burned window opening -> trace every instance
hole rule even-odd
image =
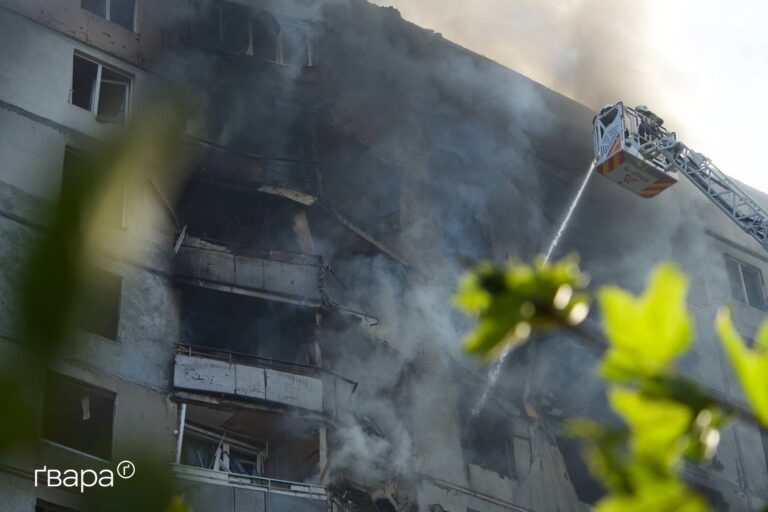
[[[287,23],[283,25],[268,11],[254,12],[246,6],[234,3],[226,2],[217,7],[209,8],[198,8],[193,19],[189,24],[189,42],[207,48],[217,49],[227,54],[253,57],[262,61],[298,67],[315,65],[316,55],[306,27],[300,24]]]
[[[100,389],[53,372],[48,372],[46,376],[42,423],[42,437],[47,440],[105,460],[110,460],[112,452],[113,420],[115,394],[106,390]]]
[[[180,459],[181,464],[259,478],[265,478],[307,483],[316,483],[319,472],[319,422],[267,411],[216,408],[187,404]]]
[[[268,442],[261,446],[255,446],[250,442],[241,440],[224,432],[213,432],[203,427],[199,427],[188,422],[185,426],[184,440],[180,462],[186,465],[256,477],[264,476],[264,461],[268,454]]]
[[[317,353],[315,339],[315,313],[313,309],[284,303],[265,300],[185,285],[182,289],[182,317],[181,340],[186,345],[220,351],[224,355],[229,352],[260,357],[290,363],[313,365],[317,363]]]
[[[81,8],[98,16],[106,19],[131,31],[135,30],[136,0],[81,0]]]
[[[483,467],[510,478],[517,478],[512,430],[508,418],[501,414],[486,408],[473,417],[468,413],[468,419],[465,423],[462,441],[462,445],[467,462]],[[472,408],[467,408],[468,412]]]
[[[99,122],[124,124],[127,117],[131,84],[131,76],[110,68],[75,52],[73,59],[73,72],[70,99],[72,104],[95,113]]]
[[[581,445],[579,441],[575,439],[563,437],[556,437],[557,445],[563,459],[569,478],[580,501],[587,504],[593,505],[607,493],[600,483],[591,477],[589,470],[581,454]]]
[[[188,181],[181,195],[178,209],[182,224],[188,225],[188,234],[226,247],[234,253],[245,256],[266,250],[271,250],[297,254],[302,253],[303,242],[294,230],[296,215],[305,208],[301,205],[282,197],[224,185],[220,182],[213,186],[211,181],[200,179]],[[199,208],[199,204],[207,204],[207,208]],[[309,223],[310,228],[315,228]]]

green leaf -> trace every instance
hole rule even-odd
[[[686,406],[674,401],[650,399],[637,391],[623,388],[613,388],[610,393],[610,404],[624,418],[631,430],[630,449],[633,454],[641,458],[658,464],[660,469],[671,470],[679,461],[685,446],[679,441],[687,431],[692,421],[692,411]]]
[[[690,491],[680,482],[670,480],[642,487],[636,494],[619,494],[611,495],[599,501],[595,508],[596,512],[707,512],[709,508],[702,497]]]
[[[495,267],[489,264],[480,265],[462,281],[454,300],[455,305],[469,314],[477,317],[477,327],[464,338],[465,351],[485,356],[493,356],[507,346],[515,346],[525,341],[534,330],[566,324],[574,325],[582,321],[588,313],[588,297],[580,291],[587,283],[587,278],[580,271],[575,258],[569,258],[550,264],[539,259],[531,266],[512,262],[505,267]]]
[[[763,323],[757,335],[754,348],[749,348],[734,327],[730,313],[727,309],[721,309],[718,313],[716,320],[716,328],[722,343],[734,369],[756,415],[763,425],[768,426],[768,322]]]
[[[673,360],[687,349],[693,336],[693,321],[686,308],[687,278],[671,264],[659,264],[654,270],[648,286],[642,296],[636,297],[622,289],[614,286],[603,287],[597,295],[603,314],[604,328],[610,347],[602,366],[603,376],[610,380],[623,381],[654,373],[668,366]]]

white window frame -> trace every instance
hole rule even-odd
[[[137,32],[137,28],[138,6],[140,0],[134,0],[134,10],[132,18],[132,23],[130,28],[124,27],[122,28],[126,28],[132,32]],[[111,16],[111,6],[112,0],[104,0],[105,4],[105,14],[104,19],[112,23],[116,23],[112,21]],[[82,9],[96,16],[100,17],[99,15],[87,9]]]
[[[128,122],[130,112],[131,94],[135,77],[131,74],[122,70],[106,64],[75,49],[74,56],[90,62],[97,65],[97,71],[91,94],[91,103],[88,110],[93,113],[98,117],[98,109],[102,79],[102,72],[105,67],[113,72],[123,76],[128,80],[125,84],[125,106],[124,110],[125,114],[121,122],[114,124],[124,124]],[[73,105],[72,101],[74,90],[70,87],[69,103]],[[110,80],[104,80],[105,83],[118,83],[123,85],[123,82],[118,82]],[[70,83],[74,82],[74,67],[73,65],[72,78]]]
[[[726,265],[730,262],[734,263],[737,266],[739,279],[744,300],[742,301],[734,297],[732,299],[760,310],[765,310],[766,306],[766,298],[764,278],[761,269],[755,266],[738,259],[726,253]],[[745,282],[743,269],[745,266],[755,270],[759,277],[759,283],[761,294],[762,304],[756,306],[750,303]],[[727,277],[730,282],[730,276]]]

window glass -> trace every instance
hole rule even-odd
[[[98,64],[74,54],[73,67],[73,74],[71,94],[71,102],[75,105],[88,110],[92,110],[98,71]]]
[[[728,276],[732,298],[738,301],[746,302],[746,298],[741,278],[741,273],[738,262],[726,256],[726,268]]]
[[[114,394],[107,391],[98,389],[54,373],[49,373],[46,377],[44,405],[42,423],[42,436],[46,439],[91,455],[109,460],[111,456],[114,401]]]
[[[119,25],[129,30],[134,30],[135,0],[110,0],[110,20]]]
[[[101,17],[106,18],[107,14],[106,8],[107,0],[81,0],[81,8],[91,12]]]
[[[100,88],[98,111],[97,112],[100,119],[104,121],[122,123],[125,121],[130,79],[126,76],[109,69],[103,67]]]
[[[741,266],[743,279],[748,303],[754,307],[762,309],[764,305],[761,274],[759,270],[753,267],[743,264]]]

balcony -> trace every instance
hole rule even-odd
[[[357,387],[356,383],[324,369],[308,365],[279,361],[263,357],[209,348],[178,344],[175,358],[173,384],[176,389],[209,394],[226,395],[247,400],[258,400],[334,416],[338,415],[338,410],[348,402]]]
[[[295,512],[323,512],[327,510],[329,497],[322,486],[237,474],[181,465],[173,465],[172,468],[186,501],[196,509],[206,510],[213,503],[216,510],[231,512],[245,510],[244,503],[249,511],[288,510]]]
[[[176,261],[176,271],[177,281],[194,286],[311,307],[318,307],[322,304],[321,282],[323,272],[322,257],[285,253],[276,251],[251,248],[243,248],[243,252],[236,254],[227,246],[190,236],[180,246]]]
[[[193,145],[201,154],[193,172],[193,177],[203,180],[218,181],[235,187],[282,196],[307,206],[312,204],[317,200],[319,171],[317,161],[291,158],[268,157],[259,155],[237,152],[197,138]]]

